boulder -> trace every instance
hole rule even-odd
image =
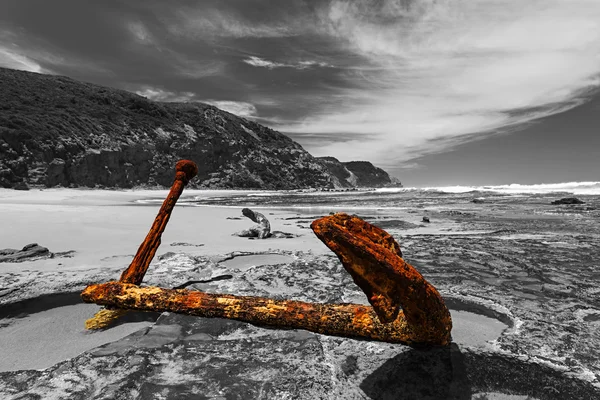
[[[559,200],[556,200],[551,203],[553,205],[560,205],[565,204],[569,205],[576,204],[582,204],[586,203],[582,201],[575,197],[566,197],[568,198],[563,198]]]
[[[29,187],[26,182],[22,181],[17,183],[13,186],[14,191],[15,190],[18,190],[25,191],[29,190]]]
[[[32,243],[25,246],[20,250],[14,249],[0,249],[0,262],[20,262],[32,259],[44,258],[48,257],[49,258],[53,256],[53,255],[47,248],[40,246],[36,243]]]

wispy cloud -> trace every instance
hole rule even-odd
[[[33,72],[42,73],[47,72],[34,60],[20,54],[12,50],[6,48],[0,47],[0,66],[2,67]]]
[[[169,26],[170,33],[186,36],[191,36],[203,38],[216,36],[217,37],[246,38],[272,38],[294,36],[298,34],[301,27],[300,21],[286,20],[275,20],[265,21],[251,20],[244,17],[244,14],[234,10],[227,10],[203,7],[198,9],[191,9],[187,8],[179,10],[176,14],[176,18]]]
[[[282,124],[278,129],[297,134],[339,134],[356,140],[311,148],[317,154],[331,154],[343,159],[365,158],[391,164],[447,148],[471,135],[480,135],[556,113],[578,104],[578,98],[600,84],[600,2],[592,0],[532,0],[525,3],[519,0],[490,0],[474,2],[470,0],[352,1],[333,0],[320,14],[321,31],[337,40],[348,52],[364,60],[369,67],[348,74],[349,88],[342,89],[317,113],[296,124]]]
[[[195,93],[191,92],[173,92],[157,88],[147,86],[141,89],[134,92],[139,95],[147,98],[154,101],[167,102],[186,102],[193,101],[195,97]]]
[[[60,69],[76,69],[82,71],[97,73],[110,74],[110,71],[100,64],[91,62],[76,55],[66,54],[60,49],[41,39],[35,37],[31,37],[17,29],[13,31],[9,30],[0,31],[0,66],[8,68],[40,73],[51,74],[60,73]]]
[[[127,21],[127,28],[130,32],[134,38],[136,40],[141,43],[148,44],[154,44],[155,40],[154,40],[153,36],[146,27],[141,21]]]
[[[183,77],[197,79],[217,75],[222,73],[224,69],[224,63],[219,61],[204,61],[194,60],[181,54],[170,52],[172,59],[171,65],[179,75]]]
[[[247,102],[239,101],[216,100],[208,99],[199,99],[195,93],[191,92],[175,92],[149,86],[144,87],[135,91],[135,93],[154,101],[165,102],[199,102],[209,104],[228,112],[246,118],[253,118],[257,116],[257,108],[252,104]]]
[[[243,62],[256,67],[262,67],[270,69],[279,68],[284,68],[305,69],[313,67],[331,67],[332,65],[328,63],[324,62],[316,61],[299,61],[295,63],[283,63],[271,61],[256,56],[252,56],[243,60]]]
[[[196,54],[191,52],[181,51],[169,45],[157,35],[152,33],[145,23],[138,20],[126,20],[124,23],[127,30],[137,46],[132,49],[135,51],[139,51],[143,54],[152,56],[161,60],[170,69],[177,75],[183,77],[197,79],[220,74],[223,70],[225,64],[221,61],[204,57],[200,53],[200,59],[198,59]]]
[[[257,116],[257,111],[256,107],[252,104],[247,102],[235,101],[228,101],[206,100],[202,100],[203,103],[214,105],[216,107],[236,115],[246,118],[251,118]]]

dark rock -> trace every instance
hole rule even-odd
[[[174,242],[169,245],[171,246],[184,246],[201,247],[205,245],[203,244],[195,244],[184,242]]]
[[[424,216],[422,219],[423,222],[430,223],[430,221],[429,217]]]
[[[17,183],[13,186],[14,191],[15,190],[27,191],[30,190],[30,189],[26,182],[22,181]]]
[[[471,201],[472,203],[481,204],[485,202],[485,199],[480,197],[481,198],[475,198],[472,200]]]
[[[52,258],[53,255],[47,248],[40,246],[36,243],[32,243],[25,246],[20,250],[14,249],[4,249],[0,250],[0,262],[20,262],[29,260],[33,259],[48,258]]]
[[[560,205],[565,204],[569,205],[574,204],[584,204],[586,203],[582,201],[577,198],[573,197],[569,197],[567,198],[561,198],[563,199],[553,201],[551,204],[556,205]]]
[[[294,234],[281,231],[274,231],[272,232],[271,233],[271,238],[294,238],[298,236]]]
[[[65,169],[66,163],[63,159],[55,158],[48,164],[46,172],[46,186],[51,187],[59,185],[63,185],[68,186],[68,180],[65,174]]]

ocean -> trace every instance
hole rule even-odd
[[[493,186],[460,186],[409,188],[350,189],[342,190],[295,190],[281,191],[259,190],[228,190],[202,191],[198,194],[191,195],[184,193],[178,204],[189,206],[213,206],[294,209],[304,213],[345,211],[350,212],[377,210],[381,211],[421,209],[442,210],[470,205],[476,199],[489,207],[512,204],[516,206],[526,206],[533,207],[537,213],[556,213],[556,207],[548,207],[552,201],[567,197],[577,197],[586,203],[596,204],[600,199],[600,182],[568,182],[570,183],[526,185],[517,184]],[[163,202],[161,198],[149,198],[138,202],[145,204],[154,204]],[[581,212],[594,211],[582,207]]]

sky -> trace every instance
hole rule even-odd
[[[93,2],[77,0],[1,0],[0,5],[0,66],[42,73],[57,74],[130,91],[157,101],[197,101],[209,103],[287,134],[315,156],[333,156],[343,161],[369,160],[411,186],[600,181],[600,100],[600,1],[596,0],[254,0],[142,1],[108,0]]]

